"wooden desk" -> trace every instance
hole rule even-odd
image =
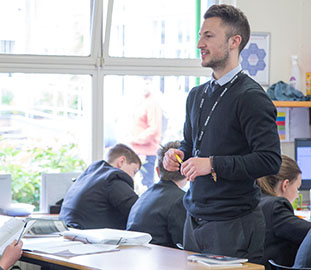
[[[149,244],[145,246],[133,246],[123,247],[118,251],[96,254],[77,256],[68,258],[46,254],[29,252],[24,252],[21,260],[27,262],[44,266],[49,266],[55,269],[79,269],[84,270],[88,269],[119,270],[181,270],[185,269],[194,270],[198,270],[209,269],[209,268],[198,263],[187,261],[187,256],[192,253],[185,251]],[[246,263],[243,267],[238,267],[232,268],[238,270],[264,270],[264,266],[250,263]],[[224,268],[216,268],[220,270]]]

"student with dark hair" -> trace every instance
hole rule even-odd
[[[166,153],[163,164],[166,169],[172,171],[180,170],[191,182],[190,188],[183,199],[187,214],[184,231],[184,249],[193,251],[248,258],[250,262],[261,263],[263,253],[265,228],[263,213],[258,205],[260,198],[260,189],[255,183],[256,179],[265,175],[277,173],[281,165],[280,145],[276,122],[276,109],[271,100],[260,85],[247,75],[243,73],[239,61],[240,53],[249,40],[250,28],[247,18],[240,10],[231,5],[212,5],[204,14],[204,20],[199,33],[200,37],[197,46],[201,53],[201,66],[212,68],[212,77],[210,81],[194,88],[189,93],[186,104],[186,117],[184,125],[184,138],[179,149],[171,149]],[[179,155],[184,162],[180,166],[175,154]]]
[[[97,161],[90,165],[77,179],[68,191],[64,199],[60,213],[59,219],[64,221],[70,227],[81,229],[110,228],[119,229],[125,229],[129,212],[138,197],[134,190],[134,185],[133,178],[136,173],[141,168],[141,162],[137,154],[130,148],[123,144],[117,144],[109,150],[107,162],[103,160]]]
[[[301,184],[301,171],[296,162],[292,159],[282,154],[282,164],[279,172],[275,175],[266,176],[258,179],[257,182],[261,189],[263,194],[259,205],[261,206],[265,217],[266,225],[266,230],[264,256],[264,262],[267,270],[271,268],[268,262],[269,259],[273,259],[278,264],[286,266],[292,266],[298,249],[311,227],[311,223],[300,218],[294,215],[294,211],[291,204],[298,196],[298,190]]]
[[[170,148],[176,148],[180,146],[179,140],[174,142],[170,142],[159,149],[157,153],[158,163],[156,169],[160,178],[160,181],[152,186],[140,196],[140,197],[133,206],[128,217],[127,230],[145,232],[151,234],[152,238],[151,243],[169,247],[177,248],[177,244],[183,245],[183,230],[186,214],[183,204],[183,198],[185,193],[181,188],[185,186],[186,182],[186,178],[177,171],[175,172],[170,172],[164,169],[163,164],[163,158],[166,151]]]
[[[22,245],[23,245],[22,241],[18,241],[20,242],[17,244],[17,240],[14,240],[11,244],[6,247],[0,259],[0,270],[8,270],[12,265],[16,263],[17,260],[21,257],[22,253]]]

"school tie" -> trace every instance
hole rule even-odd
[[[208,89],[208,97],[210,97],[215,90],[219,87],[219,85],[214,79],[213,83],[212,81]]]

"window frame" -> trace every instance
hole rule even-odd
[[[200,59],[177,59],[143,58],[115,57],[109,56],[109,41],[114,0],[107,0],[107,11],[103,9],[104,4],[103,0],[92,0],[91,21],[91,51],[89,56],[56,56],[0,54],[0,72],[3,73],[66,74],[91,75],[92,79],[91,108],[91,157],[92,161],[102,159],[104,155],[104,121],[103,107],[104,97],[104,83],[105,75],[145,75],[168,76],[172,75],[181,76],[210,76],[212,70],[200,67]],[[103,41],[103,25],[104,11],[106,13],[105,38]]]

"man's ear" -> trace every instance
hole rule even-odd
[[[281,191],[284,193],[287,189],[290,183],[288,179],[286,179],[282,181],[281,186]]]
[[[230,45],[230,49],[233,50],[237,48],[238,50],[239,48],[239,46],[242,41],[242,37],[239,35],[235,35],[229,38],[231,39],[229,39]]]
[[[126,160],[126,157],[124,156],[119,156],[121,157],[117,158],[116,163],[116,167],[120,169],[123,165]]]

